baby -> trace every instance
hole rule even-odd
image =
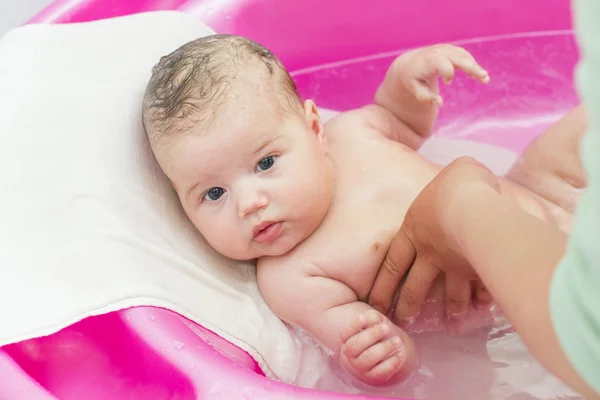
[[[159,60],[145,93],[143,121],[153,151],[163,171],[169,177],[187,215],[211,246],[224,255],[239,260],[258,259],[257,282],[266,302],[279,317],[306,330],[335,353],[343,367],[356,378],[373,386],[405,380],[416,367],[417,355],[412,341],[403,330],[365,303],[390,242],[401,225],[407,209],[419,192],[441,169],[415,152],[430,135],[442,100],[437,89],[439,75],[449,84],[457,68],[486,84],[490,78],[466,49],[443,44],[407,52],[393,62],[371,105],[343,113],[323,126],[313,100],[301,101],[288,73],[271,51],[243,37],[216,35],[192,41]],[[500,180],[504,197],[541,219],[565,228],[570,224],[570,213],[519,185],[506,180]]]

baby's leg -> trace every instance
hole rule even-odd
[[[579,153],[579,147],[580,141],[587,128],[587,114],[584,105],[579,105],[530,143],[508,173],[506,178],[532,191],[543,199],[558,206],[569,213],[573,213],[580,195],[581,189],[586,186],[586,179]]]
[[[407,334],[376,310],[371,309],[355,318],[341,331],[340,361],[344,369],[363,382],[376,386],[401,382],[407,379],[414,370],[417,362],[413,343]]]

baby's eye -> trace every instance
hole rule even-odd
[[[275,156],[269,156],[264,158],[259,162],[257,166],[257,170],[262,171],[268,170],[269,169],[274,165],[275,161]]]
[[[215,201],[219,199],[225,192],[223,188],[219,187],[213,187],[205,194],[204,199],[206,200]]]

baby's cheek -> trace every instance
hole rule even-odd
[[[235,229],[229,228],[235,225],[228,224],[222,220],[221,225],[220,225],[200,232],[211,247],[219,253],[227,257],[235,259],[248,259],[253,257],[249,255],[249,247],[250,240],[245,240],[239,232]]]
[[[278,185],[271,193],[271,199],[277,206],[293,206],[302,202],[304,197],[308,194],[310,189],[307,185],[306,181],[302,177],[295,174],[286,179],[281,179]]]
[[[226,234],[225,231],[229,225],[223,220],[219,220],[208,215],[202,215],[202,212],[197,211],[188,213],[188,216],[196,229],[209,243],[213,243],[217,242],[216,245],[220,242],[222,237]]]
[[[207,233],[207,235],[211,235],[214,239],[223,242],[228,242],[234,245],[238,242],[239,232],[235,228],[236,225],[229,221],[223,220],[218,221],[214,221],[214,223],[204,229]]]

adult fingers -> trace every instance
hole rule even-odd
[[[471,297],[472,286],[470,281],[463,278],[460,278],[455,275],[446,275],[446,296],[445,300],[446,306],[446,319],[462,319],[467,315]]]
[[[435,280],[439,273],[438,269],[432,265],[422,257],[417,257],[409,273],[406,281],[401,289],[400,294],[398,299],[394,316],[397,322],[408,321],[412,321],[418,315],[429,292]]]
[[[416,256],[416,251],[407,233],[406,226],[403,225],[391,243],[385,258],[379,271],[376,277],[372,288],[369,294],[368,303],[374,308],[383,314],[387,314],[391,308],[394,297],[402,279],[413,263]]]

